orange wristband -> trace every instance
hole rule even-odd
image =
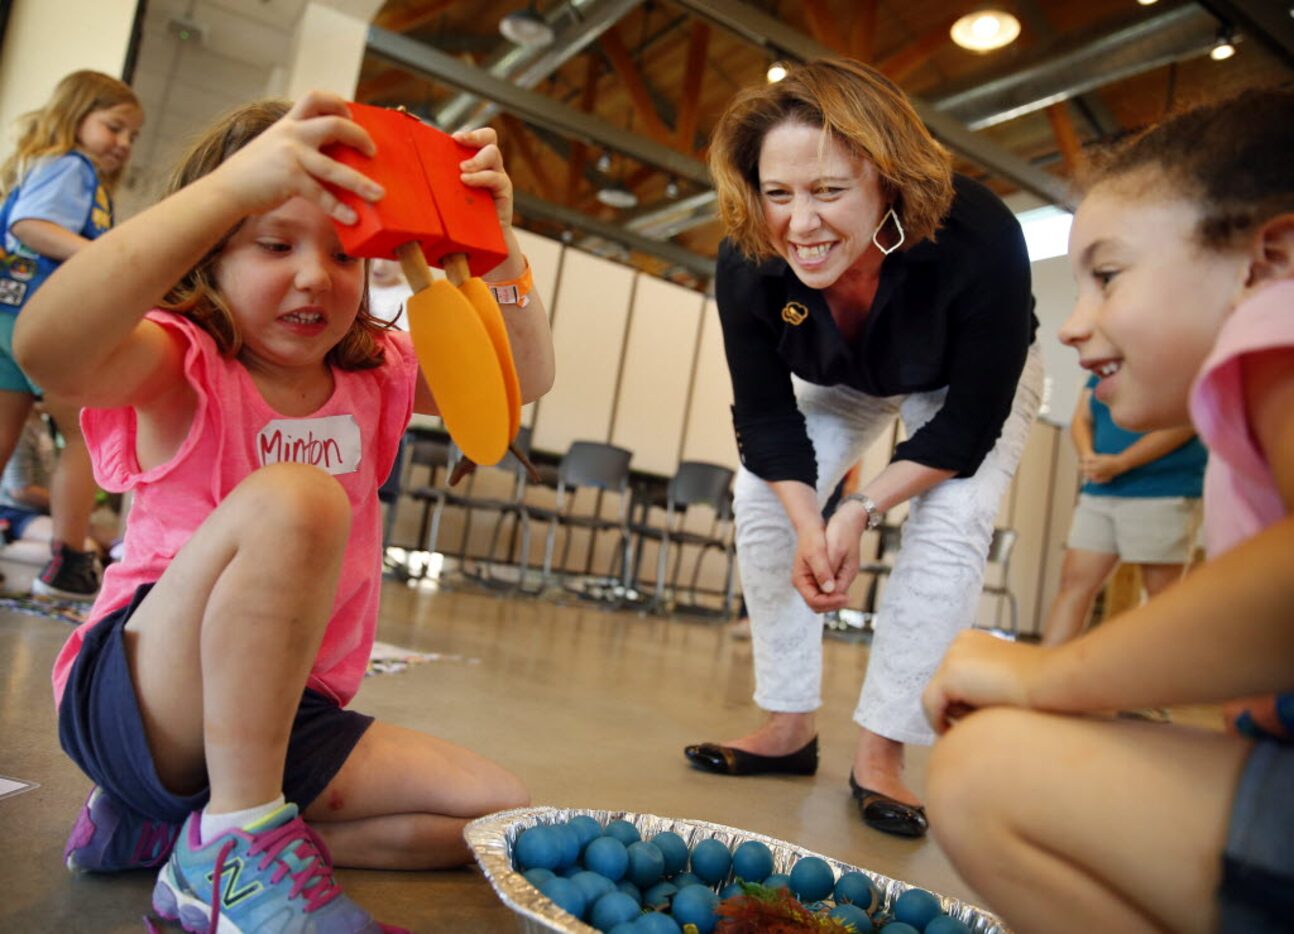
[[[514,304],[524,308],[530,302],[530,294],[533,290],[534,286],[531,268],[527,258],[525,267],[521,276],[514,279],[500,282],[488,282],[486,283],[499,305]]]

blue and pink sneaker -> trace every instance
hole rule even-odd
[[[219,934],[377,934],[394,929],[382,926],[343,893],[333,877],[331,859],[323,841],[299,818],[296,806],[290,803],[248,829],[231,829],[204,843],[200,836],[200,812],[193,812],[185,823],[167,863],[161,869],[153,894],[153,910],[164,920],[180,923],[187,932]]]
[[[157,867],[167,860],[181,825],[151,820],[130,809],[96,786],[89,795],[66,843],[64,855],[69,870],[84,872],[111,872]]]

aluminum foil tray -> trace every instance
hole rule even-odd
[[[767,845],[774,855],[774,872],[788,873],[795,860],[808,856],[821,856],[838,875],[848,871],[859,871],[871,878],[881,896],[882,907],[888,908],[900,894],[915,886],[858,866],[851,865],[774,838],[716,823],[618,811],[533,807],[498,812],[473,821],[464,829],[465,838],[489,882],[505,905],[516,913],[519,932],[568,932],[572,934],[596,934],[595,929],[566,913],[532,887],[513,867],[513,849],[519,833],[535,825],[562,823],[578,815],[589,815],[605,826],[610,820],[623,819],[636,826],[644,840],[666,830],[679,834],[689,847],[703,839],[714,837],[732,849],[745,840],[757,840]],[[993,914],[953,898],[939,896],[944,911],[968,925],[974,934],[1009,934],[1009,929]]]

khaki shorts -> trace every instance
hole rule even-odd
[[[1200,499],[1181,497],[1144,498],[1104,496],[1081,494],[1074,511],[1067,546],[1072,549],[1117,555],[1126,564],[1185,564],[1190,558],[1201,516]]]

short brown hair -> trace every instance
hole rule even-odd
[[[91,70],[80,70],[67,75],[59,81],[50,99],[43,108],[24,114],[18,119],[19,137],[15,151],[0,167],[0,196],[6,195],[18,185],[37,159],[50,156],[60,156],[76,148],[78,131],[85,118],[93,112],[128,104],[143,111],[133,90],[123,82],[109,75]],[[110,194],[114,193],[125,165],[111,172],[99,171],[100,179]]]
[[[1186,110],[1112,147],[1093,154],[1080,179],[1087,191],[1099,184],[1139,181],[1166,186],[1172,192],[1197,203],[1201,215],[1196,234],[1206,248],[1228,250],[1278,214],[1294,212],[1294,91],[1287,89],[1250,89],[1239,95]]]
[[[195,142],[173,171],[165,191],[168,196],[211,172],[284,116],[290,108],[290,101],[268,99],[251,103],[229,112]],[[187,317],[212,336],[220,352],[227,357],[236,357],[242,348],[242,335],[215,279],[215,265],[226,244],[241,225],[241,220],[175,285],[169,290],[159,306]],[[385,357],[376,336],[391,326],[370,313],[367,275],[359,312],[349,331],[326,355],[326,362],[343,370],[359,370],[378,367]]]
[[[782,81],[746,89],[737,95],[717,123],[710,146],[709,167],[718,196],[719,214],[727,235],[744,255],[759,260],[775,255],[767,234],[760,199],[758,165],[765,134],[784,122],[796,122],[819,128],[844,145],[854,156],[870,160],[878,170],[883,191],[898,215],[907,234],[905,247],[933,238],[953,200],[951,157],[946,149],[932,137],[901,90],[876,70],[848,59],[814,61],[793,67]]]

